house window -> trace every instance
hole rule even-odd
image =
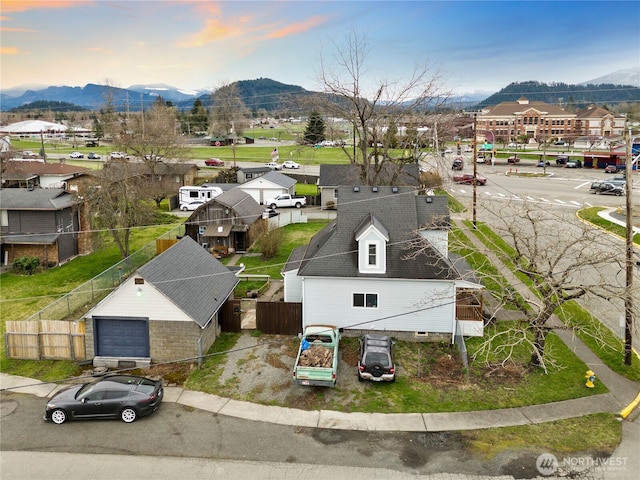
[[[378,295],[371,293],[353,293],[353,307],[362,308],[378,308]]]
[[[2,209],[4,210],[0,210],[0,226],[6,227],[7,225],[8,227],[8,214],[6,209]]]
[[[377,265],[377,251],[376,244],[369,244],[368,247],[368,265],[373,266]]]

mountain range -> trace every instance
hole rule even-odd
[[[160,84],[134,85],[127,88],[109,87],[92,83],[82,87],[30,85],[26,86],[0,90],[0,112],[19,108],[34,102],[45,101],[73,104],[94,111],[104,107],[108,98],[117,111],[138,111],[149,107],[161,96],[163,100],[172,102],[178,109],[189,110],[198,97],[206,107],[212,104],[212,95],[210,91],[190,91],[159,83]],[[494,104],[504,101],[512,101],[525,94],[531,100],[538,100],[554,103],[570,102],[583,103],[640,101],[640,68],[622,70],[576,85],[570,85],[562,83],[550,84],[535,82],[512,83],[498,92],[473,92],[448,98],[448,104],[455,108],[468,108]],[[259,78],[254,80],[245,80],[237,82],[238,91],[248,108],[254,112],[262,109],[268,112],[287,110],[293,114],[306,112],[298,112],[299,99],[319,94],[298,86],[288,85],[271,79]],[[593,95],[594,90],[585,88],[588,85],[601,85],[626,86],[614,89],[616,93],[605,98],[600,95]]]

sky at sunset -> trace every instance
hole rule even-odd
[[[623,69],[640,66],[640,1],[586,1],[558,2],[368,1],[229,1],[7,0],[0,0],[0,88],[5,89],[23,85],[54,85],[83,86],[89,83],[107,84],[125,88],[135,84],[163,83],[187,90],[211,90],[232,81],[265,78],[320,91],[318,76],[322,59],[330,66],[337,45],[344,45],[347,33],[355,31],[367,40],[366,79],[373,83],[378,79],[409,79],[416,65],[426,63],[441,74],[444,85],[458,93],[476,91],[494,92],[515,81],[528,81],[579,83]]]

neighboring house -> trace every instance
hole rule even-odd
[[[346,165],[335,165],[321,164],[318,185],[320,191],[322,208],[334,208],[338,201],[337,196],[337,188],[340,186],[354,186],[363,184],[361,166],[352,164]],[[419,166],[416,164],[404,165],[400,166],[387,163],[385,167],[377,174],[377,184],[381,185],[396,186],[407,186],[418,187],[420,183],[419,180]],[[374,167],[370,167],[371,172]]]
[[[49,188],[45,189],[39,188],[2,188],[0,192],[1,255],[3,265],[12,264],[17,257],[30,256],[38,257],[44,267],[58,265],[79,254],[89,253],[83,249],[85,234],[81,233],[81,224],[80,211],[77,197],[63,189]]]
[[[45,188],[61,188],[68,189],[67,182],[71,180],[87,174],[91,170],[88,168],[65,164],[63,160],[54,163],[50,162],[27,160],[10,160],[3,163],[1,175],[2,188],[9,188],[13,187],[22,188],[38,187]]]
[[[199,167],[195,164],[176,162],[157,162],[154,167],[154,174],[159,181],[175,184],[177,190],[180,186],[193,185],[196,183]],[[104,169],[109,169],[128,168],[131,175],[135,175],[148,177],[152,174],[150,168],[147,164],[140,162],[135,163],[127,162],[109,161],[104,164]]]
[[[253,241],[250,231],[251,227],[257,220],[262,218],[263,209],[249,194],[238,188],[234,188],[219,195],[196,210],[185,223],[185,233],[203,247],[223,253],[243,252],[247,250]]]
[[[270,171],[254,179],[240,184],[238,188],[252,196],[256,203],[263,204],[266,199],[272,198],[280,194],[295,194],[295,185],[297,181],[288,176],[278,172]]]
[[[339,187],[336,220],[315,235],[306,247],[294,250],[283,270],[285,302],[302,302],[303,325],[321,323],[357,331],[382,331],[405,336],[431,336],[452,341],[456,332],[471,336],[480,336],[484,333],[480,297],[481,285],[461,273],[461,258],[448,256],[449,213],[446,196],[418,196],[412,187]],[[418,242],[423,250],[414,256]]]
[[[271,168],[264,166],[259,167],[240,168],[237,172],[237,180],[239,184],[242,184],[258,178],[270,172],[273,172]]]
[[[185,237],[143,266],[97,305],[84,315],[86,331],[87,358],[93,358],[94,366],[119,367],[124,361],[141,367],[152,362],[167,362],[197,358],[205,354],[219,333],[218,315],[223,304],[232,294],[239,281],[235,273],[221,263],[189,237]]]

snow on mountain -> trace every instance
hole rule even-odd
[[[634,86],[640,88],[640,67],[620,70],[582,83],[579,85],[595,84],[593,85],[603,84],[626,85]]]

